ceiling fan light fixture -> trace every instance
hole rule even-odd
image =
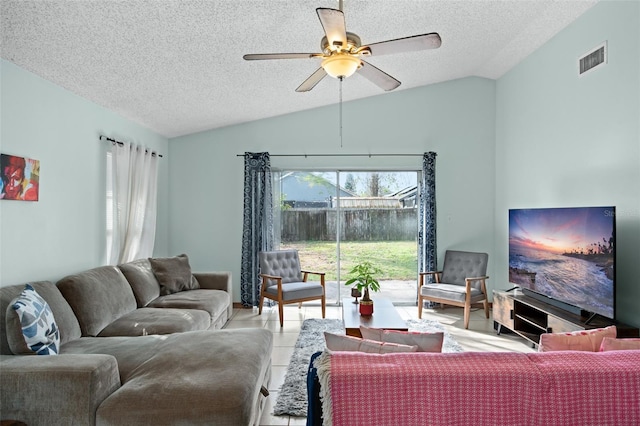
[[[357,34],[346,31],[345,17],[342,9],[343,1],[339,0],[339,9],[327,8],[317,8],[316,12],[325,33],[320,42],[321,53],[287,53],[265,54],[249,54],[242,56],[246,60],[290,59],[322,58],[321,67],[316,69],[296,90],[296,92],[307,92],[315,87],[322,79],[328,75],[341,81],[350,76],[360,69],[360,75],[385,91],[393,90],[400,86],[400,81],[369,63],[360,59],[371,56],[379,56],[396,53],[411,52],[439,48],[442,41],[438,33],[429,33],[388,40],[368,45],[362,45],[361,39]]]
[[[337,54],[326,58],[322,61],[321,65],[328,75],[335,78],[347,78],[354,74],[358,68],[362,67],[362,61],[356,57],[346,54]]]

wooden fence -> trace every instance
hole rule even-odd
[[[344,209],[340,211],[342,225],[340,237],[342,241],[410,241],[416,239],[417,231],[417,212],[415,208],[386,209]],[[282,241],[336,241],[337,213],[336,209],[322,208],[315,209],[288,209],[282,211],[281,234]]]

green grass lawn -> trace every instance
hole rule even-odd
[[[417,275],[417,243],[413,241],[378,241],[376,242],[341,242],[340,246],[341,256],[341,279],[345,280],[352,267],[359,262],[367,260],[382,270],[383,274],[378,278],[384,280],[415,280]],[[302,270],[307,270],[326,273],[326,280],[336,281],[336,242],[314,241],[301,241],[299,242],[289,242],[281,244],[281,249],[297,249],[299,252]]]

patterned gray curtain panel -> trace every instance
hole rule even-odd
[[[422,173],[420,185],[418,221],[419,219],[418,244],[418,267],[421,272],[437,270],[436,198],[436,158],[437,154],[434,152],[429,152],[424,154],[423,158]]]
[[[259,291],[260,287],[258,251],[272,250],[274,238],[273,226],[272,181],[269,152],[244,154],[244,193],[243,226],[241,268],[241,302],[243,306],[250,307],[257,306],[259,302]]]

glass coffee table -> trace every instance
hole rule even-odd
[[[374,311],[372,316],[362,316],[359,312],[359,304],[355,304],[351,298],[342,298],[342,315],[346,333],[348,336],[362,337],[359,328],[362,326],[389,330],[408,331],[408,327],[406,321],[402,319],[390,300],[385,298],[371,298],[374,302]]]

